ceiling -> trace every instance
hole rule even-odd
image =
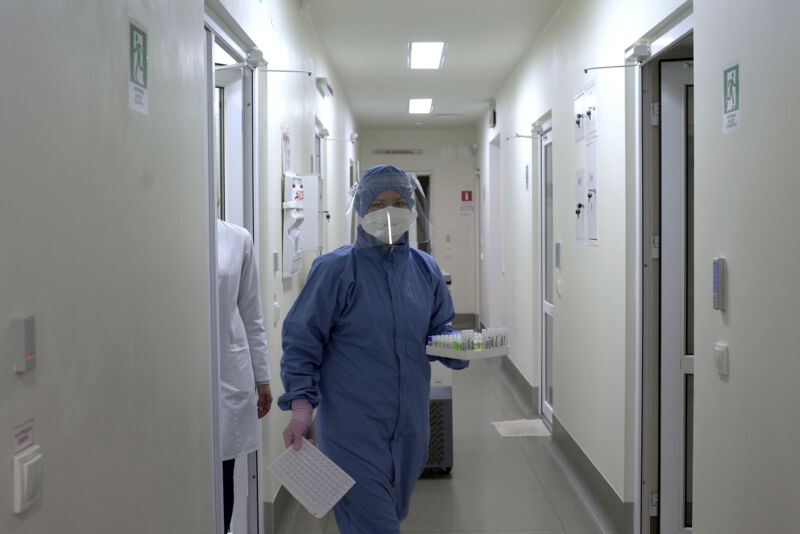
[[[438,128],[471,127],[488,109],[490,99],[496,95],[514,68],[564,0],[310,0],[310,16],[348,98],[360,128]],[[447,50],[443,70],[411,70],[407,68],[407,49],[409,41],[447,41]],[[408,98],[434,98],[432,115],[409,115]],[[438,118],[436,114],[457,114]]]

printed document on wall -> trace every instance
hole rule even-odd
[[[598,245],[598,233],[598,170],[599,166],[598,135],[595,129],[592,134],[587,134],[586,139],[586,196],[585,200],[586,238],[588,244]]]
[[[574,193],[575,205],[575,236],[576,242],[583,244],[586,240],[587,233],[586,222],[586,200],[587,196],[586,177],[586,173],[585,169],[575,169]]]

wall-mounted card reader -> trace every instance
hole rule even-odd
[[[726,299],[726,262],[724,258],[715,258],[713,261],[713,309],[725,311]]]
[[[36,366],[35,337],[35,325],[33,317],[26,317],[12,320],[11,336],[12,352],[14,363],[14,371],[17,373],[23,373],[33,370]]]

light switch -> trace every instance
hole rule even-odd
[[[715,366],[720,376],[729,376],[729,358],[728,345],[721,343],[715,343],[714,350]]]
[[[14,490],[14,514],[20,514],[32,506],[41,494],[43,475],[43,455],[39,446],[35,444],[14,456],[13,464]]]
[[[14,361],[14,369],[16,373],[23,373],[33,370],[36,366],[35,337],[35,323],[33,317],[26,317],[12,320],[12,330],[11,335],[12,349],[12,353]]]

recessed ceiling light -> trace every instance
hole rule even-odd
[[[408,67],[412,69],[441,69],[443,64],[447,47],[445,42],[410,42],[408,46]]]
[[[432,107],[432,99],[428,98],[429,99],[409,99],[409,114],[430,114]]]

